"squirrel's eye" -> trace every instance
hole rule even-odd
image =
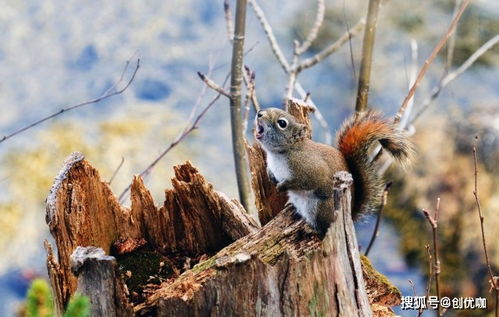
[[[287,127],[288,123],[287,119],[281,118],[277,120],[277,125],[278,123],[279,128],[284,129]]]

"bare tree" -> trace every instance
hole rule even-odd
[[[377,21],[378,11],[380,6],[381,0],[370,0],[369,3],[365,28],[363,41],[361,62],[360,69],[356,102],[355,111],[359,113],[366,111],[368,106],[368,99],[371,68],[373,51]]]
[[[230,105],[230,110],[232,137],[233,151],[236,175],[240,201],[246,210],[255,217],[256,214],[249,176],[249,165],[244,141],[242,115],[241,111],[242,101],[243,62],[247,0],[237,0],[236,9],[231,70]]]

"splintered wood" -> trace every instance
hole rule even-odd
[[[141,315],[176,316],[289,316],[314,315],[369,316],[391,316],[389,306],[397,304],[401,296],[369,267],[368,275],[360,259],[350,211],[350,192],[351,176],[347,173],[338,173],[335,189],[335,221],[322,241],[294,212],[292,206],[285,206],[286,194],[278,193],[266,174],[265,155],[259,145],[247,146],[256,201],[262,228],[248,215],[238,201],[230,199],[213,188],[192,164],[187,163],[174,167],[175,176],[172,180],[172,189],[165,190],[165,200],[161,206],[156,205],[140,177],[134,177],[131,189],[131,208],[121,206],[107,184],[100,179],[99,174],[78,152],[71,155],[58,175],[47,200],[47,221],[57,247],[57,256],[46,241],[48,271],[55,297],[56,313],[60,317],[71,296],[78,290],[89,296],[92,302],[93,315],[120,316]],[[311,127],[308,114],[312,109],[294,100],[290,102],[289,110],[297,119]],[[99,288],[107,289],[105,302],[96,293]],[[364,276],[368,281],[366,290]]]
[[[194,257],[204,253],[211,254],[238,239],[258,229],[253,220],[249,218],[242,207],[237,201],[228,199],[224,194],[217,192],[189,162],[174,168],[176,176],[172,181],[173,189],[165,191],[166,200],[160,208],[155,207],[150,192],[145,188],[141,178],[135,177],[131,190],[132,205],[130,209],[120,206],[117,200],[106,183],[100,179],[98,172],[78,153],[74,153],[67,161],[61,173],[57,178],[47,203],[47,222],[57,246],[57,262],[52,254],[50,246],[47,242],[48,258],[48,267],[52,285],[55,291],[57,308],[61,312],[77,288],[77,279],[70,271],[70,255],[79,246],[94,246],[102,248],[106,254],[111,254],[111,249],[124,249],[123,243],[131,244],[145,239],[150,247],[164,254],[180,254]],[[129,249],[134,250],[137,246]]]

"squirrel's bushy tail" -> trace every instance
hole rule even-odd
[[[372,211],[377,211],[381,204],[384,189],[384,185],[381,178],[378,174],[375,164],[371,160],[371,152],[374,144],[380,143],[382,147],[392,155],[397,161],[403,165],[409,164],[413,151],[412,144],[408,139],[406,134],[395,126],[394,124],[384,119],[377,113],[373,111],[369,111],[356,118],[352,118],[344,123],[337,136],[337,142],[338,148],[346,160],[347,163],[354,180],[354,187],[353,208],[352,213],[354,220],[361,214]]]

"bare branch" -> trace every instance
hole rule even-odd
[[[477,207],[477,212],[479,217],[482,241],[486,263],[487,266],[491,284],[495,292],[496,298],[495,313],[496,317],[498,314],[499,292],[499,286],[493,274],[489,259],[485,234],[484,225],[484,217],[481,210],[481,206],[479,198],[478,187],[478,179],[477,156],[477,150],[478,136],[476,136],[473,148],[474,175],[474,188],[473,195],[474,195]]]
[[[290,67],[279,45],[278,44],[272,29],[263,11],[259,5],[256,0],[248,0],[249,3],[263,28],[272,50],[285,72],[288,72]]]
[[[352,37],[356,35],[360,32],[362,28],[365,24],[365,20],[361,18],[357,23],[351,30],[346,32],[334,43],[330,45],[314,56],[310,58],[303,60],[297,67],[297,72],[300,72],[305,69],[313,66],[323,60],[330,55],[335,52],[340,48]]]
[[[224,0],[224,12],[226,24],[228,40],[232,43],[233,42],[234,34],[234,26],[233,21],[232,14],[230,9],[229,0]]]
[[[225,90],[225,89],[221,87],[205,75],[200,72],[197,72],[197,73],[200,78],[206,85],[220,94],[228,98],[230,98],[230,93]]]
[[[450,38],[449,39],[447,46],[447,55],[445,68],[444,73],[444,75],[447,75],[452,66],[454,52],[455,48],[456,32],[453,32]],[[455,0],[455,2],[452,16],[455,17],[461,4],[462,0]]]
[[[412,97],[427,71],[429,67],[436,57],[451,35],[454,31],[456,27],[458,22],[467,6],[468,6],[471,0],[464,0],[464,1],[456,15],[451,22],[448,29],[430,55],[420,70],[416,80],[414,84],[409,91],[408,95],[405,98],[398,112],[394,118],[394,122],[397,123],[400,121],[408,105],[409,101]]]
[[[323,0],[317,0],[317,11],[315,20],[314,25],[313,25],[309,34],[304,42],[298,47],[297,51],[298,55],[300,55],[307,51],[308,49],[316,38],[322,25],[324,20],[325,10],[325,1]]]
[[[367,110],[368,99],[370,79],[372,59],[375,35],[378,13],[380,5],[380,0],[370,0],[369,3],[367,17],[367,21],[365,27],[362,50],[362,54],[359,75],[358,88],[355,109],[357,113],[363,112]]]
[[[428,109],[431,104],[439,95],[443,88],[444,88],[450,83],[464,73],[467,69],[473,65],[475,61],[479,58],[486,52],[494,46],[499,42],[499,33],[492,38],[484,44],[477,50],[458,68],[445,76],[442,80],[439,85],[434,88],[431,94],[423,103],[422,107],[410,122],[412,124]]]
[[[371,238],[367,248],[365,252],[365,256],[368,256],[370,250],[373,245],[375,240],[378,235],[379,227],[381,221],[383,210],[386,205],[387,201],[387,196],[390,188],[392,184],[392,182],[388,182],[385,186],[385,188],[383,192],[382,201],[382,203],[379,212],[378,212],[374,230]]]
[[[197,128],[200,121],[204,116],[209,109],[215,104],[222,94],[218,93],[208,104],[195,118],[192,122],[189,122],[179,135],[167,146],[165,150],[148,165],[139,175],[141,177],[150,173],[150,172],[161,160],[164,157],[176,146],[192,132]],[[131,188],[131,184],[130,183],[119,196],[118,200],[121,204]]]
[[[108,185],[112,185],[111,184],[124,163],[125,160],[123,156],[121,156],[121,160],[120,163],[113,173],[109,181],[108,180]]]
[[[250,111],[249,106],[250,100],[256,112],[260,111],[260,107],[256,98],[255,87],[255,72],[248,67],[244,66],[243,78],[246,86],[246,94],[244,103],[243,124],[243,132],[247,131],[249,113]]]
[[[414,297],[417,296],[416,293],[415,284],[412,280],[408,279],[408,281],[413,291],[413,295]]]
[[[418,54],[418,45],[416,40],[412,39],[411,42],[411,63],[408,86],[409,90],[415,82],[418,70],[417,68]],[[401,129],[406,129],[408,121],[413,109],[414,101],[414,94],[410,99],[408,103],[407,109],[404,114],[400,121],[399,125]]]
[[[357,80],[356,69],[354,59],[353,48],[352,46],[351,35],[348,40],[349,48],[350,61],[351,63],[353,78],[355,82]],[[350,33],[350,25],[349,25],[346,13],[345,6],[345,1],[343,1],[343,17],[346,29],[349,35]]]
[[[290,69],[288,73],[288,83],[286,89],[285,97],[283,101],[283,104],[286,111],[287,111],[288,101],[294,96],[292,96],[295,89],[295,85],[297,78],[298,72],[296,68],[299,62],[299,55],[298,51],[299,47],[299,43],[296,39],[294,42],[293,58],[292,63]]]
[[[124,86],[120,89],[116,90],[117,86],[122,83],[125,74],[128,68],[130,61],[127,61],[123,71],[122,72],[119,80],[110,87],[104,94],[97,98],[64,108],[50,115],[40,119],[32,123],[9,134],[4,136],[0,139],[0,143],[1,143],[10,138],[23,132],[36,126],[61,114],[84,106],[97,103],[105,99],[118,95],[122,94],[130,85],[133,81],[140,67],[140,59],[137,59],[136,66],[130,78]]]
[[[411,40],[411,65],[408,84],[409,88],[412,86],[416,79],[417,73],[418,46],[416,40]],[[412,112],[414,101],[414,94],[409,103],[407,109],[402,118],[399,124],[400,129],[406,129],[408,120]],[[378,175],[383,175],[393,162],[393,158],[390,156],[388,156],[385,161],[378,169]],[[382,156],[382,148],[380,144],[375,147],[371,155],[372,162],[377,162]]]
[[[433,216],[430,215],[430,212],[425,209],[422,210],[426,218],[430,224],[432,229],[433,251],[433,271],[435,278],[435,284],[436,290],[437,302],[440,303],[440,275],[441,271],[438,250],[438,220],[440,204],[440,198],[438,198],[437,201],[435,215]],[[437,307],[437,316],[442,316],[441,306],[439,304]]]
[[[263,11],[255,0],[249,0],[249,3],[252,7],[264,30],[273,52],[278,61],[286,73],[290,73],[291,71],[289,63],[283,53],[275,38],[272,28],[268,22]],[[365,22],[361,19],[352,31],[348,31],[340,39],[318,54],[321,60],[334,52],[342,46],[345,42],[347,40],[356,34],[360,31]],[[315,108],[314,115],[324,131],[326,143],[331,144],[333,139],[327,122],[311,98],[306,102],[310,105]],[[302,99],[304,99],[307,93],[298,80],[292,78],[290,79],[295,81],[294,87]],[[305,67],[307,68],[317,64],[320,60],[315,61],[313,59],[308,62],[306,60],[303,62],[312,63],[312,65]],[[296,69],[296,74],[300,73],[299,72],[297,64]],[[346,40],[341,41],[344,37]]]
[[[310,100],[311,93],[310,92],[306,92],[306,94],[304,98],[303,99],[304,102],[308,102],[309,98]]]
[[[204,94],[206,93],[207,85],[203,85],[201,90],[191,111],[187,120],[187,124],[181,132],[177,136],[172,143],[170,143],[160,155],[153,160],[139,175],[139,176],[144,178],[149,175],[153,168],[165,157],[167,153],[175,147],[193,131],[197,128],[197,125],[203,116],[220,97],[222,94],[218,93],[198,115],[196,116],[197,111],[202,101]],[[125,190],[120,194],[118,199],[120,203],[123,203],[131,187],[130,183]],[[208,66],[208,75],[211,75],[214,67],[214,63],[211,53],[210,55]],[[230,77],[230,73],[227,73],[223,82],[224,87]]]
[[[255,76],[256,76],[255,72],[251,70],[248,66],[244,66],[243,76],[244,84],[245,84],[247,88],[247,92],[245,97],[249,102],[251,99],[251,92],[254,92],[255,88]],[[257,110],[255,105],[254,104],[255,110]]]
[[[313,115],[323,130],[326,144],[332,144],[333,140],[333,136],[332,136],[330,127],[319,109],[315,104],[310,95],[310,93],[306,92],[303,87],[299,81],[296,81],[295,87],[298,93],[303,100],[314,109]]]
[[[428,277],[426,289],[426,298],[429,298],[430,294],[430,292],[433,276],[433,258],[431,254],[431,252],[430,245],[426,244],[425,247],[426,250],[428,255]],[[418,312],[418,317],[422,315],[423,311],[422,307]]]
[[[236,5],[235,28],[232,55],[230,93],[230,113],[233,151],[236,175],[240,202],[247,212],[258,222],[258,215],[254,201],[252,189],[250,182],[250,175],[248,158],[244,141],[242,116],[241,115],[241,103],[243,72],[243,63],[247,0],[237,0]]]

